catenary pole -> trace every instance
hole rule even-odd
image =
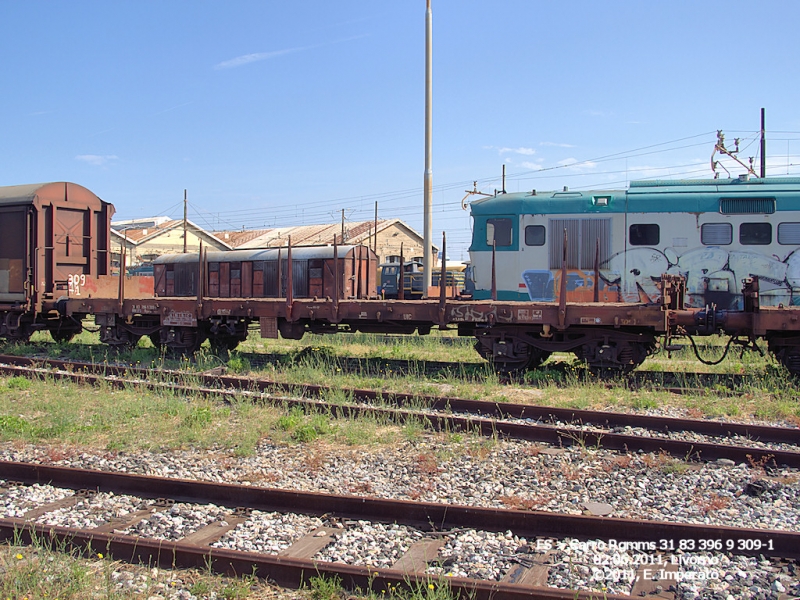
[[[432,255],[432,181],[431,148],[432,92],[432,22],[431,1],[427,0],[426,19],[426,57],[425,80],[425,160],[424,183],[424,230],[423,235],[424,239],[423,260],[423,297],[428,297],[428,290],[431,285],[433,264]]]

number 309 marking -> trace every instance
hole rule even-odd
[[[85,274],[70,274],[68,277],[68,286],[69,294],[79,296],[81,288],[85,285],[86,279]]]

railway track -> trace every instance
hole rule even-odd
[[[333,368],[341,369],[343,373],[378,375],[392,374],[397,375],[412,375],[481,378],[493,373],[491,366],[485,361],[463,362],[364,357],[337,356],[327,351],[325,346],[309,346],[296,353],[263,353],[237,351],[236,356],[246,361],[255,368],[307,361],[324,361]],[[681,372],[648,370],[632,372],[619,377],[613,382],[606,383],[607,388],[622,384],[632,389],[642,389],[683,395],[688,394],[704,395],[709,394],[736,396],[744,393],[741,388],[756,382],[756,377],[743,374],[695,372]],[[542,367],[542,379],[550,384],[558,385],[560,381],[576,378],[597,382],[596,378],[587,370],[574,371],[574,364],[567,362],[551,362]],[[537,385],[515,378],[504,381],[525,385]],[[52,348],[52,344],[41,343],[43,353]],[[159,356],[154,350],[154,359]],[[441,338],[446,341],[454,338]]]
[[[9,375],[63,379],[92,384],[102,380],[105,384],[122,387],[132,385],[227,397],[241,394],[283,405],[326,410],[345,416],[377,414],[397,419],[414,418],[423,419],[437,430],[480,432],[485,435],[499,435],[557,445],[579,445],[623,451],[664,452],[683,459],[708,460],[729,459],[737,462],[776,466],[800,467],[800,429],[796,428],[559,408],[404,394],[389,394],[368,390],[338,390],[353,400],[347,404],[322,401],[333,389],[324,386],[287,384],[259,379],[174,371],[154,371],[136,367],[92,364],[79,362],[0,356],[0,372]]]
[[[800,559],[800,532],[737,528],[474,507],[294,491],[11,462],[0,462],[0,498],[22,488],[51,486],[59,491],[54,500],[20,503],[17,517],[0,519],[0,536],[6,540],[56,539],[66,547],[80,548],[90,555],[100,553],[137,564],[208,569],[232,575],[253,574],[286,587],[297,588],[311,576],[340,577],[346,587],[379,592],[395,587],[424,584],[440,578],[445,543],[465,530],[499,533],[521,545],[509,553],[495,580],[447,576],[448,585],[461,597],[514,600],[526,598],[554,600],[601,598],[618,600],[653,593],[665,573],[708,566],[709,555],[754,556],[773,561]],[[324,550],[365,522],[385,524],[409,532],[409,541],[388,566],[375,566],[363,553],[349,552],[350,561],[331,560]],[[608,556],[619,557],[611,567],[625,573],[619,594],[547,587],[548,573],[559,561],[558,548],[584,549],[597,581],[606,570]],[[249,521],[258,519],[256,512],[310,516],[316,520],[299,528],[280,552],[237,551],[230,537],[247,530]],[[212,505],[214,517],[178,534],[150,536],[138,524],[180,516],[182,505]],[[113,515],[98,509],[99,503],[86,500],[102,494],[134,498],[132,511]],[[63,517],[47,515],[77,515],[93,505],[95,514],[90,527],[71,527],[58,524]],[[262,537],[269,538],[271,532],[262,530]]]

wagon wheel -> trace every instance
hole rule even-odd
[[[192,354],[197,352],[205,339],[205,337],[198,328],[184,327],[175,327],[170,331],[168,336],[162,343],[169,355],[179,355]],[[159,337],[160,340],[164,338]]]
[[[118,338],[112,341],[107,341],[107,342],[111,348],[117,351],[121,351],[130,350],[136,347],[142,335],[127,333],[127,335],[118,337]]]
[[[513,376],[522,374],[528,370],[536,369],[549,358],[551,352],[539,349],[516,336],[505,336],[504,343],[513,345],[513,352],[509,355],[495,355],[494,350],[495,342],[499,341],[502,336],[495,334],[489,334],[478,337],[475,346],[476,351],[485,359],[492,364],[495,371],[502,376]]]
[[[59,329],[55,330],[50,330],[50,334],[54,341],[58,343],[66,343],[70,341],[78,332],[73,330],[63,329]]]
[[[8,341],[16,343],[24,343],[28,342],[33,332],[32,324],[28,321],[19,313],[6,313],[4,319],[3,327],[6,332],[5,336]]]
[[[652,350],[653,346],[650,342],[638,342],[627,340],[610,340],[606,342],[598,340],[593,344],[586,344],[576,351],[578,358],[585,361],[591,373],[601,378],[607,378],[616,375],[629,373],[643,363]]]
[[[100,337],[101,342],[106,344],[111,348],[120,351],[135,347],[142,335],[132,333],[132,332],[118,324],[113,326],[101,326]]]
[[[155,348],[163,348],[164,345],[161,340],[161,330],[156,330],[148,335],[152,343]]]
[[[780,362],[784,365],[791,374],[796,377],[800,376],[800,349],[795,348],[793,349],[784,351],[779,357]]]
[[[12,342],[17,343],[27,343],[30,339],[33,332],[30,328],[25,325],[23,325],[11,333],[7,334],[7,339]]]
[[[58,343],[65,343],[70,341],[76,334],[80,333],[81,329],[80,323],[77,326],[73,323],[65,324],[64,322],[60,322],[58,325],[50,329],[49,332],[54,341]]]
[[[796,338],[785,338],[776,336],[768,339],[769,350],[775,357],[790,373],[796,377],[800,377],[800,339]]]
[[[239,344],[241,340],[237,337],[228,335],[217,335],[209,337],[212,353],[219,355],[224,355],[235,349]]]

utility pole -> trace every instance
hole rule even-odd
[[[761,146],[760,150],[761,156],[761,162],[760,166],[761,174],[761,178],[766,178],[766,150],[765,127],[765,109],[761,107]]]
[[[377,235],[378,213],[378,203],[376,200],[375,205],[374,228],[375,237],[373,244],[373,252],[377,253]]]
[[[432,279],[433,262],[432,257],[432,181],[431,148],[432,94],[432,21],[431,0],[427,0],[426,17],[425,21],[426,25],[425,110],[425,160],[424,183],[424,220],[423,235],[424,239],[423,262],[423,297],[427,298]]]
[[[184,200],[183,223],[183,253],[187,253],[187,213],[188,209],[187,198],[187,191],[185,188],[184,193]]]

